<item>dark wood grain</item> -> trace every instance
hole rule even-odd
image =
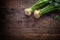
[[[2,3],[5,5],[2,6],[0,10],[2,14],[4,17],[2,18],[5,18],[1,20],[4,20],[1,22],[5,25],[2,27],[2,38],[5,40],[58,40],[60,37],[60,20],[57,20],[53,19],[53,15],[54,16],[59,12],[56,11],[49,13],[45,15],[44,15],[39,19],[38,20],[34,18],[33,14],[29,17],[25,15],[24,9],[28,7],[30,7],[38,0],[4,0],[6,1]]]

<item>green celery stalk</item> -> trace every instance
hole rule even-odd
[[[48,0],[39,0],[33,5],[31,6],[33,7],[27,8],[25,10],[25,14],[29,16],[35,11],[33,10],[35,10],[41,7],[46,4]]]
[[[56,9],[56,7],[53,3],[51,4],[50,4],[42,9],[38,10],[35,10],[34,15],[34,17],[38,19],[38,18],[44,14],[45,14],[52,11]]]

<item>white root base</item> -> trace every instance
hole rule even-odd
[[[40,11],[36,10],[34,12],[34,17],[38,19],[40,17],[39,12]]]
[[[25,8],[25,14],[29,16],[31,15],[31,8],[27,8],[26,10]]]

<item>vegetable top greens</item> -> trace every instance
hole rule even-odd
[[[55,10],[60,10],[60,0],[38,0],[35,4],[31,5],[33,6],[25,9],[25,14],[29,16],[34,12],[34,17],[38,19],[38,17],[39,19],[41,15],[42,17],[42,15],[52,11]],[[44,6],[44,5],[46,5],[47,3],[47,6]],[[42,8],[41,8],[43,5],[44,7]],[[57,18],[57,17],[56,16],[56,18]]]

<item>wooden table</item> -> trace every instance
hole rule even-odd
[[[2,30],[1,35],[2,35],[2,39],[7,40],[58,40],[60,37],[60,20],[57,20],[53,19],[53,15],[54,16],[59,12],[57,11],[52,12],[54,13],[51,12],[40,17],[38,20],[34,18],[33,14],[29,17],[25,15],[24,9],[32,6],[37,0],[4,0],[6,1],[2,2],[3,4],[1,8],[1,13],[3,14],[0,14],[4,16],[1,16],[4,18],[2,19],[1,17],[1,21],[3,25],[1,26],[3,26],[1,30]]]

